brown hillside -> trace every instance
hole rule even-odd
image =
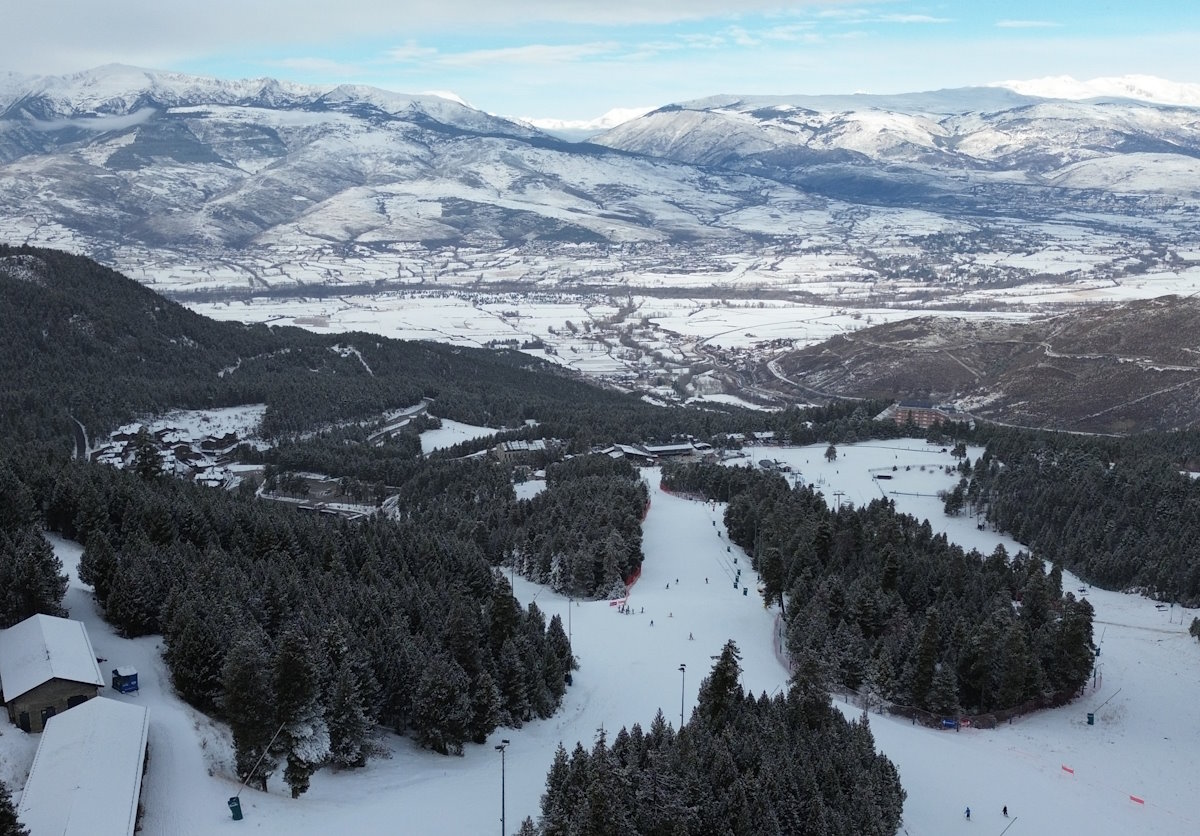
[[[1114,306],[1100,307],[1031,322],[925,317],[870,328],[786,355],[774,364],[784,377],[813,390],[839,396],[929,400],[953,404],[982,418],[1021,425],[1086,432],[1123,433],[1195,427],[1200,421],[1200,300],[1171,296]]]

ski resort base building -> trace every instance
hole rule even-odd
[[[0,632],[0,689],[10,720],[25,732],[41,732],[50,718],[96,697],[104,683],[85,625],[79,621],[38,614]]]

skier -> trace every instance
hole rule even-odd
[[[1008,814],[1007,807],[1005,804],[1002,809],[1002,813],[1004,817],[1008,817]]]
[[[967,820],[970,820],[971,812],[969,807],[967,807],[965,811],[965,816]]]
[[[694,640],[694,637],[692,633],[690,631],[689,636],[689,640]],[[1007,815],[1006,812],[1005,815]]]
[[[654,623],[652,619],[649,624],[649,626],[653,626]]]

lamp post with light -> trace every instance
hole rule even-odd
[[[681,663],[678,669],[681,674],[681,699],[680,722],[680,731],[682,731],[684,724],[685,687],[686,675],[686,663]]]
[[[501,836],[506,833],[505,818],[505,751],[510,742],[508,739],[501,739],[501,743],[493,747],[501,753],[502,765],[502,785],[501,808]]]

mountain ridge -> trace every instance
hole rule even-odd
[[[1200,422],[1200,344],[1193,335],[1200,333],[1200,299],[1167,296],[1115,305],[1104,305],[1026,322],[947,317],[922,317],[872,327],[778,357],[773,364],[787,379],[833,396],[918,400],[949,404],[988,421],[1046,429],[1113,434],[1194,429]]]
[[[1037,99],[995,87],[881,97],[816,99],[803,97],[718,97],[662,107],[579,144],[444,98],[407,95],[358,86],[303,87],[264,79],[230,82],[116,66],[64,77],[4,81],[0,110],[0,239],[72,249],[155,281],[181,275],[212,289],[217,264],[237,289],[373,281],[462,285],[497,280],[556,286],[604,280],[621,287],[713,280],[810,294],[810,267],[841,282],[880,284],[923,273],[932,289],[1038,280],[1040,270],[1013,262],[1010,254],[1083,250],[1077,260],[1102,279],[1171,268],[1200,243],[1195,213],[1200,206],[1200,134],[1196,109],[1124,100],[1078,101]]]

